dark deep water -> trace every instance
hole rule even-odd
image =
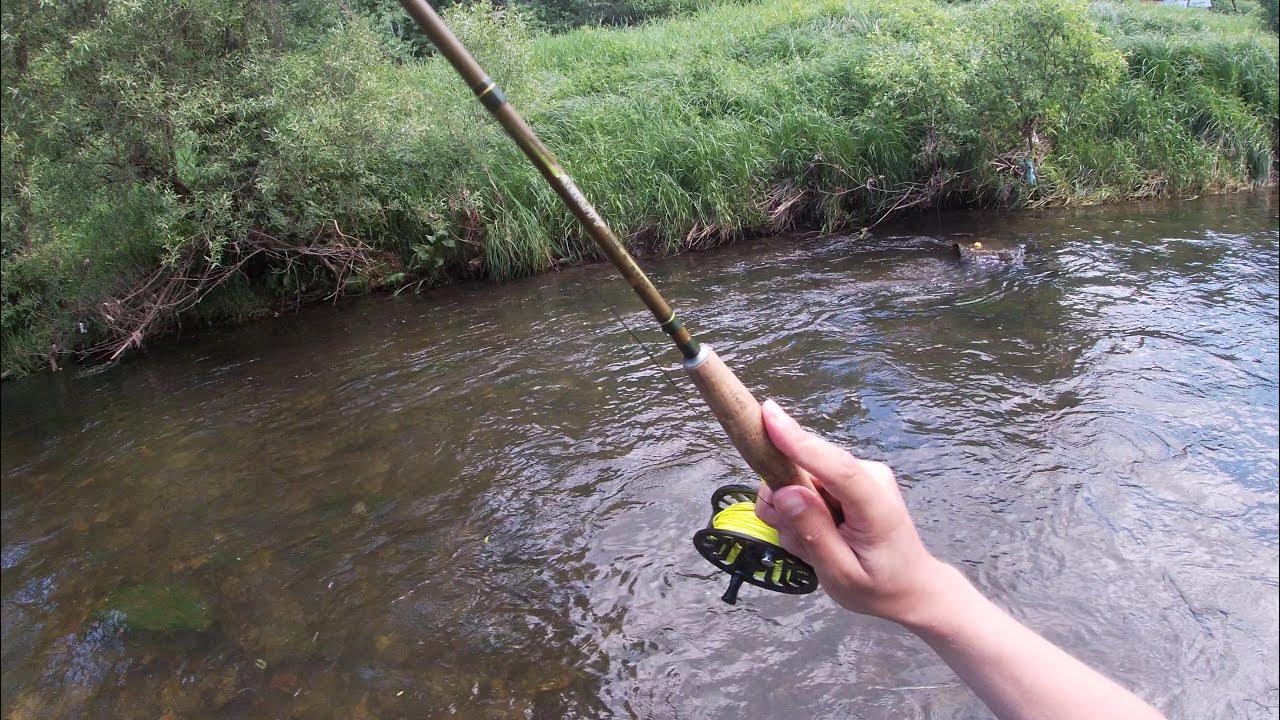
[[[747,588],[736,608],[719,603],[723,581],[689,544],[716,485],[749,478],[717,426],[692,413],[603,306],[597,287],[668,363],[676,359],[609,266],[591,266],[498,287],[461,287],[422,297],[372,298],[245,327],[153,353],[107,373],[34,379],[3,385],[3,716],[17,718],[310,717],[974,718],[985,711],[923,644],[888,623],[844,613],[819,594],[796,599]],[[779,239],[648,263],[660,288],[752,387],[860,453],[894,464],[927,543],[1018,617],[1150,699],[1174,718],[1277,718],[1278,708],[1278,252],[1276,195],[1252,195],[1054,212],[953,214],[917,219],[865,239]],[[206,607],[204,630],[123,631],[107,599],[162,588]],[[1037,240],[1045,256],[957,263],[934,246],[955,239],[997,250]]]

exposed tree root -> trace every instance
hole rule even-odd
[[[83,357],[115,362],[128,350],[140,348],[147,338],[168,328],[185,312],[193,308],[211,292],[244,270],[251,261],[264,257],[271,272],[287,274],[304,269],[320,268],[332,278],[332,289],[323,299],[336,301],[352,278],[370,268],[374,259],[372,249],[362,241],[343,232],[335,219],[326,223],[305,243],[290,243],[258,230],[251,230],[246,237],[224,245],[217,262],[211,258],[212,245],[206,237],[193,238],[178,248],[170,259],[117,295],[103,301],[84,316],[95,318],[100,340],[78,352]]]

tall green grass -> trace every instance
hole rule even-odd
[[[1244,188],[1272,181],[1278,139],[1276,39],[1245,18],[1140,4],[1033,0],[981,3],[764,0],[708,6],[693,14],[629,28],[590,27],[553,35],[535,35],[519,12],[457,9],[449,16],[456,29],[615,229],[639,252],[669,253],[792,228],[855,230],[896,212],[965,205],[1035,206]],[[176,172],[193,192],[178,198],[153,179],[128,176],[89,188],[75,182],[122,140],[106,130],[93,136],[99,156],[53,151],[61,135],[5,133],[4,368],[21,372],[42,366],[53,344],[64,354],[89,341],[73,331],[95,307],[188,242],[217,244],[251,229],[302,241],[330,222],[374,247],[374,260],[351,279],[352,289],[420,287],[463,277],[511,278],[593,258],[597,253],[529,164],[487,118],[440,58],[394,63],[371,29],[350,22],[309,44],[248,56],[163,108]],[[214,321],[262,312],[280,302],[329,292],[330,276],[271,261],[207,299],[202,318]],[[1037,184],[1022,177],[1025,160],[1038,168]]]

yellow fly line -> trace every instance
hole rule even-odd
[[[712,527],[718,530],[731,531],[761,540],[775,546],[780,546],[779,536],[774,528],[760,520],[755,511],[755,502],[747,501],[733,504],[716,513],[712,520]]]

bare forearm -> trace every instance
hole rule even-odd
[[[762,485],[755,509],[761,520],[777,528],[782,546],[813,565],[829,597],[847,609],[893,620],[913,630],[932,647],[997,716],[1005,720],[1052,719],[1155,720],[1162,716],[1142,700],[1032,632],[983,597],[957,570],[934,559],[919,538],[890,467],[881,463],[859,459],[804,429],[770,400],[762,406],[764,424],[774,445],[812,478],[828,497],[823,498],[811,486],[793,485],[774,490]],[[841,512],[833,516],[830,502],[834,501]]]
[[[955,569],[942,564],[939,571],[938,602],[901,621],[927,643],[981,699],[999,719],[1008,720],[1079,718],[1141,720],[1163,717],[1148,704],[1024,626],[988,600]]]

